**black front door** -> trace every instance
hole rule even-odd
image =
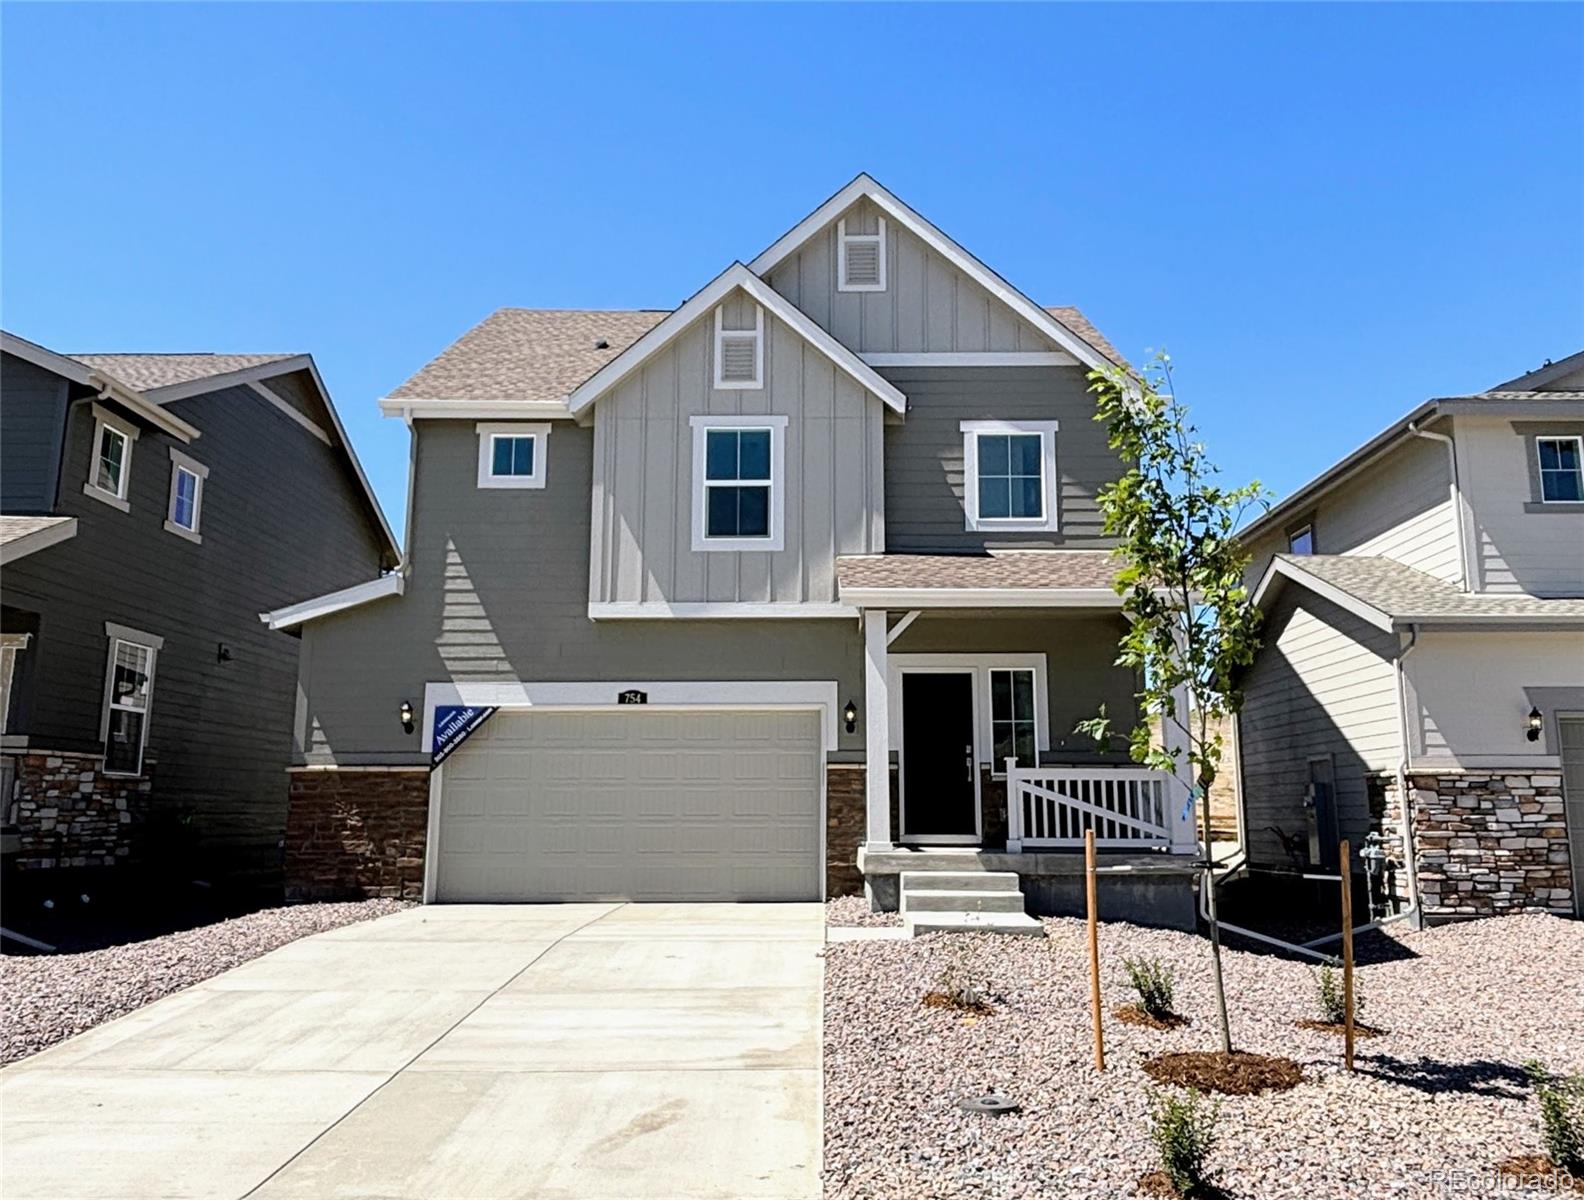
[[[969,671],[955,672],[904,672],[902,676],[902,708],[901,785],[903,793],[902,839],[974,842],[978,840],[976,763],[973,748],[973,674]]]

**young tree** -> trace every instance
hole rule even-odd
[[[1108,424],[1110,445],[1132,466],[1120,479],[1102,489],[1098,497],[1106,533],[1118,539],[1118,555],[1125,560],[1115,584],[1130,622],[1117,662],[1142,671],[1141,722],[1127,733],[1134,760],[1173,773],[1185,755],[1193,778],[1191,801],[1201,807],[1205,854],[1203,883],[1210,917],[1211,954],[1223,1052],[1232,1051],[1221,963],[1211,843],[1209,792],[1222,766],[1224,720],[1242,706],[1236,673],[1251,662],[1258,647],[1259,616],[1242,578],[1249,559],[1234,535],[1247,509],[1265,500],[1260,483],[1224,488],[1173,388],[1170,357],[1161,352],[1140,375],[1113,368],[1090,372],[1091,390],[1097,398],[1097,420]],[[1111,721],[1103,712],[1077,727],[1102,742],[1111,736]],[[1149,721],[1158,715],[1164,737],[1156,744]],[[1186,711],[1178,703],[1186,693]]]

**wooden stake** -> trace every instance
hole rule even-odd
[[[1094,1049],[1096,1070],[1105,1070],[1099,965],[1096,854],[1093,827],[1085,830],[1085,846],[1087,913]]]
[[[1350,854],[1349,840],[1344,839],[1340,842],[1339,853],[1342,892],[1341,896],[1345,1033],[1345,1053],[1346,1069],[1350,1072],[1354,1071],[1355,1019],[1353,929]]]

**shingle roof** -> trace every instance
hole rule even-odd
[[[146,391],[223,375],[297,357],[293,354],[153,353],[94,353],[90,354],[71,354],[66,356],[93,369],[101,370],[135,390]]]
[[[1046,551],[997,551],[968,555],[894,554],[837,557],[837,575],[840,589],[990,589],[1111,588],[1119,565],[1110,551]]]
[[[1559,390],[1555,391],[1536,391],[1504,389],[1487,391],[1460,396],[1438,397],[1437,401],[1456,400],[1537,401],[1584,401],[1584,391]]]
[[[9,544],[44,530],[55,528],[71,522],[73,518],[65,516],[35,515],[0,515],[0,545]]]
[[[670,314],[670,310],[577,310],[502,308],[485,318],[390,394],[391,399],[558,402]],[[1125,361],[1076,307],[1056,307],[1045,310],[1120,366]]]
[[[1399,624],[1491,620],[1509,617],[1527,621],[1550,618],[1562,620],[1584,619],[1584,598],[1544,598],[1521,594],[1465,593],[1452,584],[1385,557],[1357,555],[1324,555],[1298,556],[1282,554],[1275,558],[1300,578],[1306,574],[1341,591]]]

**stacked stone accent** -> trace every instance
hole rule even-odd
[[[862,765],[828,764],[827,769],[826,796],[826,893],[829,898],[862,893],[863,878],[857,867],[857,851],[866,834],[866,770]]]
[[[135,778],[104,775],[102,754],[38,752],[16,755],[15,823],[19,847],[13,864],[19,869],[114,866],[133,860],[136,840],[148,812],[153,760],[145,757],[145,774]]]
[[[1527,911],[1547,911],[1567,915],[1575,911],[1561,775],[1556,772],[1462,772],[1412,773],[1411,777],[1417,871],[1425,920],[1435,922]]]
[[[421,901],[427,829],[429,774],[428,768],[292,769],[285,853],[286,898],[292,899],[396,898]]]

